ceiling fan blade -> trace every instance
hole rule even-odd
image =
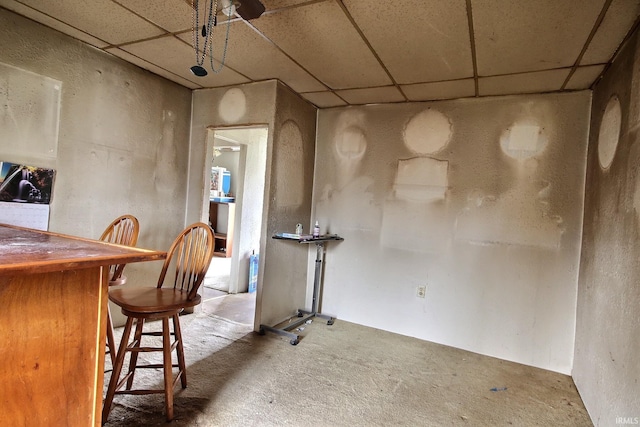
[[[265,6],[258,0],[240,0],[240,5],[236,7],[236,13],[245,20],[249,20],[257,18],[263,14],[265,10]]]

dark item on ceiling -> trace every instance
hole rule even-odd
[[[239,5],[236,9],[237,14],[245,20],[249,20],[257,18],[263,14],[265,10],[265,6],[258,0],[242,0]]]

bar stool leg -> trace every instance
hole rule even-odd
[[[179,374],[181,378],[181,385],[184,390],[187,386],[187,382],[186,367],[181,330],[179,319],[179,314],[175,314],[173,317],[174,334],[177,342],[177,347],[176,347],[178,362],[179,370]]]
[[[107,344],[107,351],[110,356],[112,367],[114,366],[116,356],[115,353],[115,341],[112,321],[110,308],[108,305],[107,316],[107,334],[106,338]]]
[[[136,321],[136,328],[132,344],[130,347],[131,354],[130,357],[128,375],[126,390],[131,390],[136,369],[139,352],[134,349],[141,347],[141,340],[143,328],[145,320],[144,318],[137,318]]]
[[[168,317],[162,318],[163,338],[163,358],[165,399],[166,417],[167,421],[172,421],[174,415],[173,406],[173,384],[172,361],[171,336],[169,326],[169,321]]]
[[[103,403],[102,420],[102,424],[106,423],[110,412],[117,385],[118,385],[119,379],[125,356],[127,344],[131,331],[134,318],[128,318],[124,329],[122,339],[117,354],[109,382],[107,393]]]

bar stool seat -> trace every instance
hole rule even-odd
[[[201,301],[201,296],[197,295],[194,299],[188,300],[188,293],[178,289],[158,288],[132,288],[130,289],[116,289],[110,290],[109,299],[124,310],[141,315],[148,314],[153,314],[164,315],[164,313],[170,312],[198,305]]]

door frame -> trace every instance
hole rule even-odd
[[[253,251],[259,254],[260,246],[264,247],[261,237],[261,229],[263,221],[266,173],[267,147],[269,132],[269,125],[252,125],[248,126],[218,127],[213,126],[207,128],[206,141],[206,156],[203,173],[205,188],[201,213],[202,222],[208,222],[209,216],[209,193],[211,168],[214,162],[214,147],[221,145],[216,143],[222,135],[228,143],[232,142],[240,146],[240,158],[237,173],[230,178],[236,181],[236,206],[234,224],[234,240],[232,248],[229,293],[245,292],[248,286],[249,258]]]

